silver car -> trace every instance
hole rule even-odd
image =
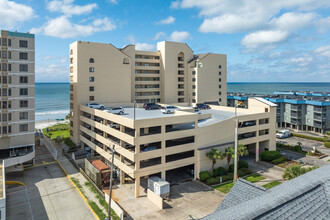
[[[109,113],[122,115],[123,114],[125,113],[125,109],[121,107],[114,107],[112,108],[103,110]]]
[[[99,109],[103,110],[105,107],[104,105],[96,103],[88,103],[87,106],[94,109]]]

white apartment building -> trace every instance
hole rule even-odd
[[[34,127],[35,129],[35,42],[33,34],[6,31],[2,30],[0,37],[0,113],[0,159],[5,161],[5,167],[20,166],[25,162],[30,161],[34,158],[35,154],[34,148],[35,142]]]

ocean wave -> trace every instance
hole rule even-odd
[[[69,114],[70,111],[68,110],[59,110],[57,111],[53,111],[37,112],[35,114],[36,116],[49,115],[54,115],[65,114]]]

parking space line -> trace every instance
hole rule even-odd
[[[39,164],[34,165],[30,167],[25,167],[24,170],[28,170],[33,168],[47,165],[56,163],[56,161],[51,161],[53,162],[47,162]]]
[[[68,178],[71,183],[76,189],[85,202],[92,212],[94,214],[95,218],[100,220],[99,218],[89,204],[86,198],[85,197],[76,185],[71,179],[67,172],[66,171],[60,163],[60,161],[59,163],[57,159],[56,161],[61,168],[65,174],[67,178]]]

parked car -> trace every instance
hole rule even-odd
[[[286,138],[291,136],[291,134],[289,130],[281,130],[276,134],[276,138],[277,138],[281,139]]]
[[[197,108],[195,106],[194,110],[195,114],[201,114],[201,111]]]
[[[149,110],[160,109],[160,106],[154,103],[148,103],[144,105],[144,109]]]
[[[109,113],[122,115],[123,114],[125,113],[125,109],[121,107],[116,107],[112,108],[104,110],[105,111]]]
[[[120,127],[120,125],[116,123],[112,122],[107,125],[111,127],[112,128],[114,128],[119,129]]]
[[[174,106],[163,106],[161,109],[161,111],[165,114],[170,114],[175,112],[176,109],[177,111],[178,107]]]
[[[197,103],[196,106],[198,109],[210,109],[210,106],[206,104],[202,103]]]
[[[95,103],[88,103],[87,106],[91,108],[97,109],[101,109],[101,110],[105,109],[105,106],[101,104]]]
[[[151,146],[149,147],[148,147],[143,150],[142,151],[142,152],[146,152],[154,150],[158,149],[156,148],[158,147]]]

